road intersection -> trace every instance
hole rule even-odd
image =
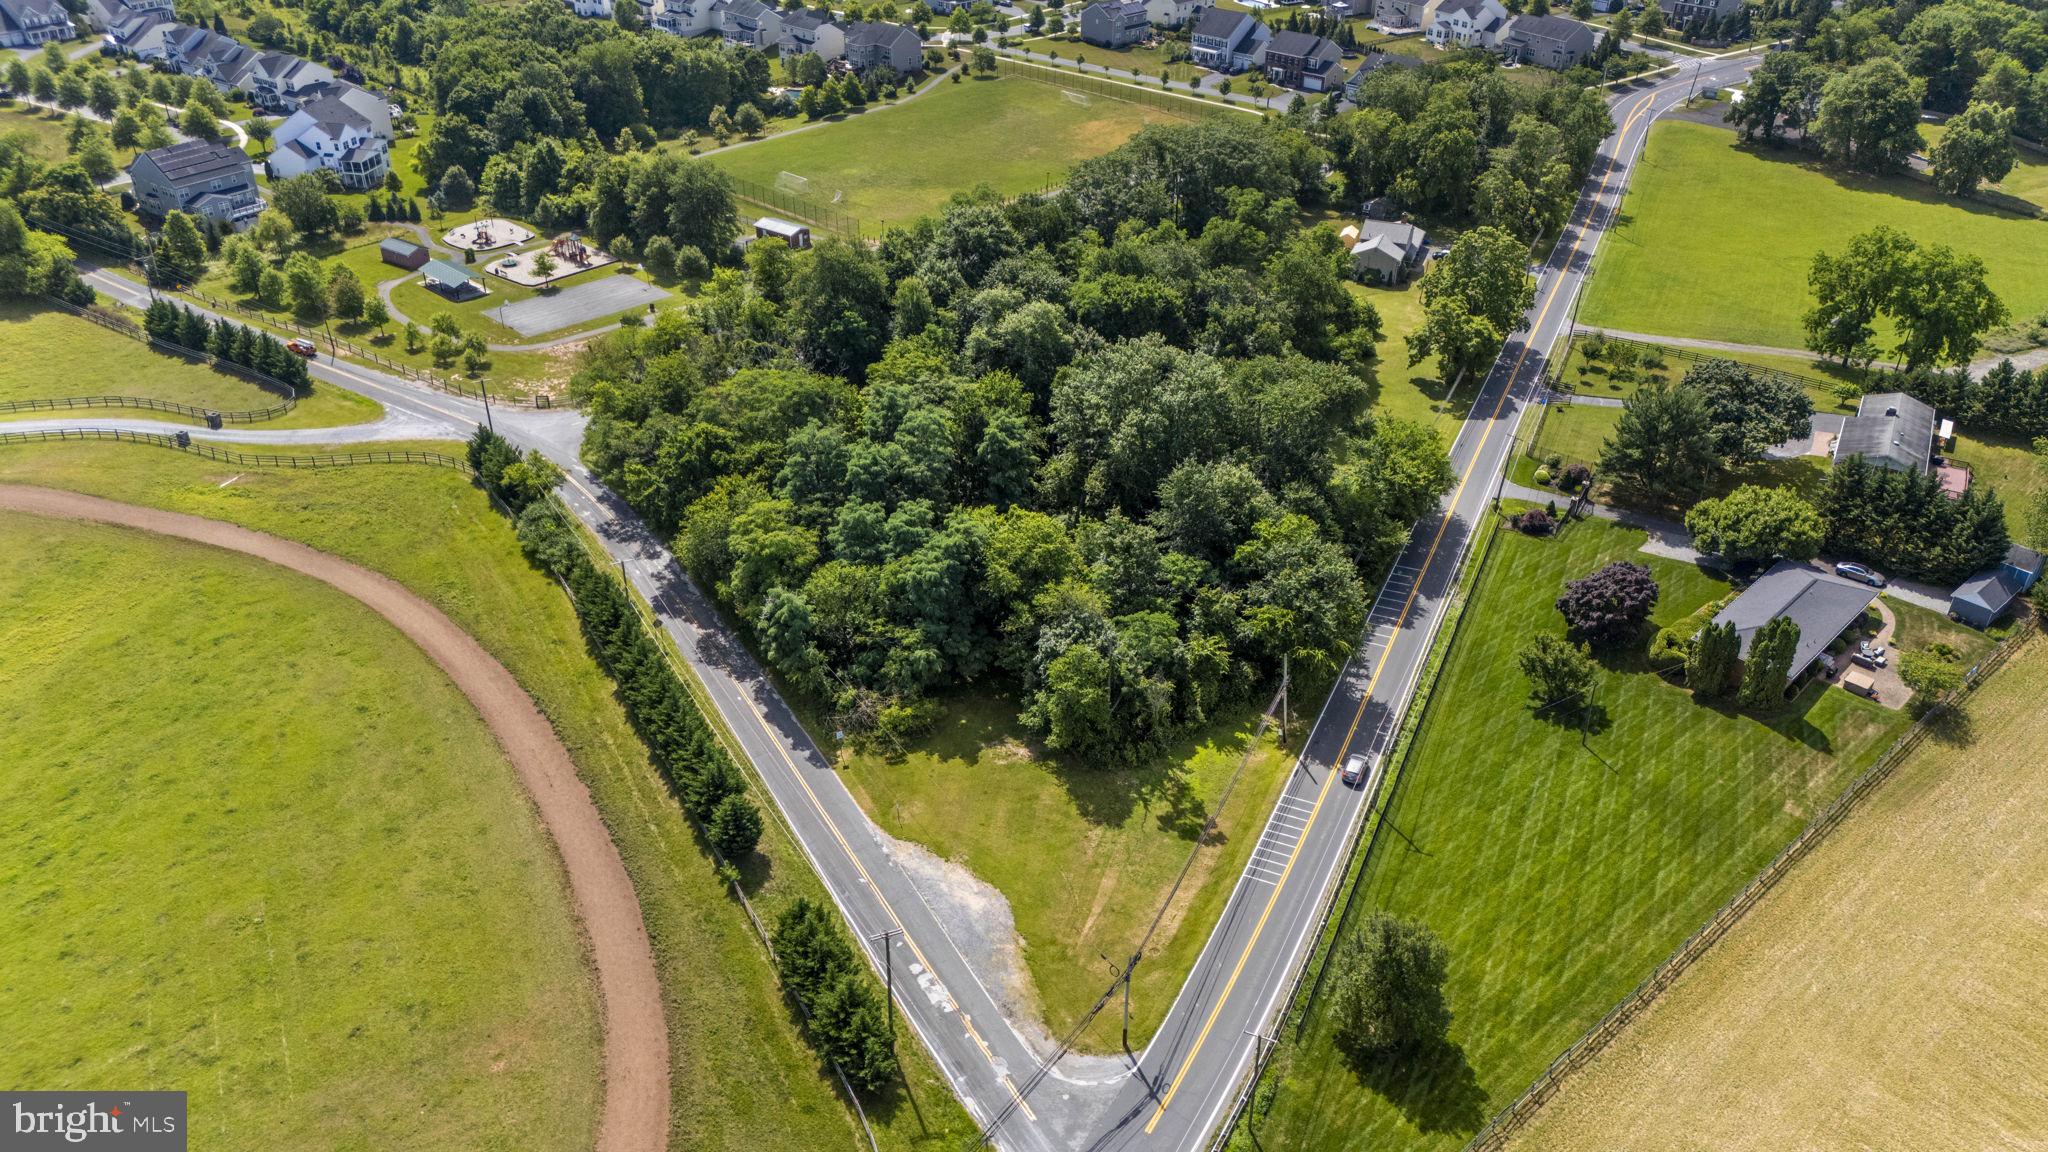
[[[1693,90],[1737,82],[1757,56],[1684,60],[1670,79],[1618,92],[1611,101],[1619,129],[1604,143],[1571,221],[1537,274],[1536,306],[1484,382],[1450,451],[1458,485],[1436,514],[1419,524],[1372,606],[1367,641],[1344,668],[1207,944],[1152,1042],[1132,1059],[1052,1059],[1000,1010],[885,836],[860,807],[790,708],[658,538],[577,459],[585,420],[575,411],[494,408],[487,416],[515,444],[538,449],[565,469],[564,501],[597,535],[680,650],[872,961],[896,971],[900,1009],[992,1142],[1009,1151],[1203,1149],[1240,1095],[1259,1039],[1274,1027],[1359,833],[1391,779],[1370,790],[1343,786],[1333,768],[1350,752],[1386,752],[1410,698],[1475,527],[1485,515],[1526,403],[1536,392],[1548,351],[1564,333],[1599,240],[1611,224],[1652,122]],[[204,433],[223,442],[331,443],[463,436],[487,418],[483,404],[323,356],[311,366],[318,380],[372,396],[387,407],[386,418],[368,427]],[[98,271],[92,285],[127,304],[147,304],[146,288]],[[164,430],[160,422],[95,420],[90,426]],[[82,422],[51,420],[7,427],[80,427]]]

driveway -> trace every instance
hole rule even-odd
[[[626,275],[615,274],[592,282],[508,304],[487,312],[491,318],[523,335],[532,336],[561,329],[602,317],[639,309],[668,298],[669,292]]]

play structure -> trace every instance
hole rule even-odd
[[[518,246],[535,238],[532,231],[508,220],[497,218],[486,218],[456,227],[443,236],[443,242],[453,248],[480,252]]]
[[[544,246],[494,259],[484,266],[487,272],[507,281],[529,287],[537,287],[594,269],[615,263],[617,259],[581,239],[580,234],[567,233],[553,239]],[[539,274],[535,267],[537,258],[545,253],[553,263],[545,277]]]

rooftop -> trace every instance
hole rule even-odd
[[[217,177],[232,174],[247,182],[250,178],[251,165],[247,154],[231,146],[200,140],[194,140],[144,152],[138,160],[145,157],[174,185],[183,186],[207,182]]]
[[[1928,471],[1931,459],[1935,421],[1935,410],[1914,397],[1901,392],[1869,394],[1862,398],[1856,416],[1846,419],[1835,446],[1835,459],[1839,461],[1850,456],[1864,456],[1872,463],[1904,470]]]
[[[1714,624],[1733,622],[1739,636],[1739,653],[1746,660],[1755,632],[1770,620],[1786,616],[1799,626],[1799,637],[1787,680],[1798,677],[1829,644],[1857,621],[1878,593],[1875,588],[1798,563],[1781,560],[1714,617]]]

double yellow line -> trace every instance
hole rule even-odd
[[[1193,1044],[1143,1131],[1152,1134],[1194,1063],[1237,984],[1324,805],[1337,774],[1331,771],[1326,777],[1310,815],[1229,978]],[[1525,343],[1495,404],[1481,438],[1452,496],[1449,507],[1454,510],[1485,452],[1493,430],[1534,345]],[[1407,622],[1423,582],[1439,550],[1452,516],[1446,512],[1430,543],[1419,572],[1403,602],[1400,614],[1390,626],[1397,633]],[[1340,763],[1350,747],[1376,685],[1395,647],[1390,639],[1373,670],[1335,760]],[[1567,273],[1599,210],[1598,201],[1604,194],[1616,168],[1610,168],[1601,178],[1588,219],[1568,250],[1563,268]],[[1530,331],[1540,330],[1569,276],[1561,274],[1552,286]],[[1655,92],[1640,98],[1618,133],[1624,142],[1630,129],[1656,102]]]

